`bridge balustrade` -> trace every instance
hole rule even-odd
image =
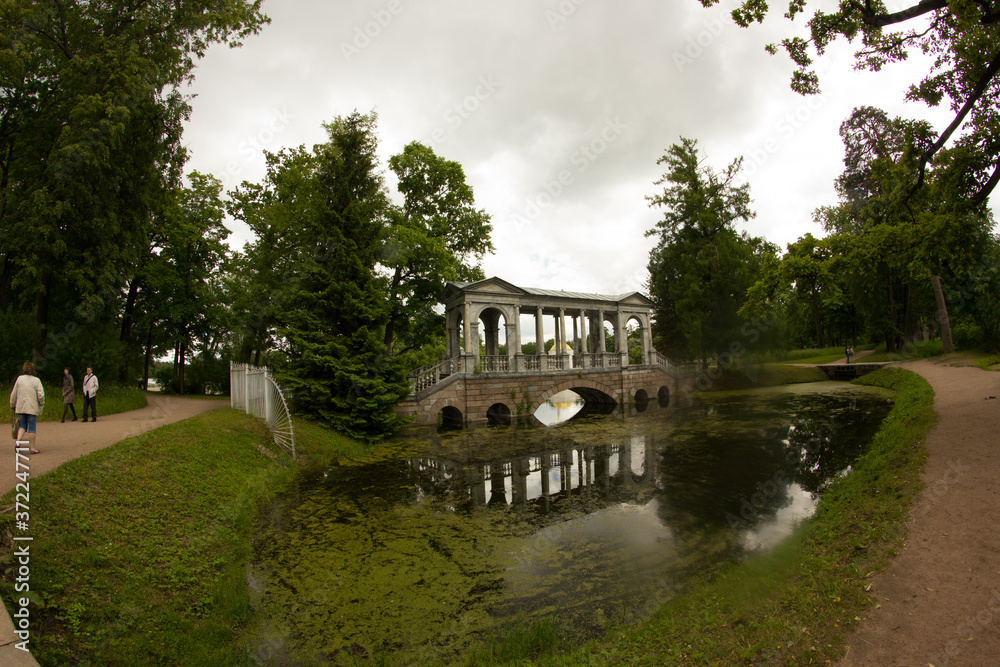
[[[412,394],[416,395],[434,386],[447,377],[457,374],[504,374],[524,372],[566,371],[576,369],[620,369],[628,364],[626,355],[622,353],[586,353],[570,355],[517,355],[513,357],[505,355],[482,355],[478,356],[464,355],[438,361],[424,366],[408,374]],[[651,365],[657,365],[676,375],[680,369],[664,356],[654,350],[650,356]]]

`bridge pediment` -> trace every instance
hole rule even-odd
[[[618,300],[620,304],[639,306],[645,308],[650,308],[654,307],[654,303],[648,298],[638,292],[634,292]]]
[[[523,296],[527,294],[525,290],[497,277],[493,277],[471,283],[464,283],[448,282],[440,299],[443,303],[447,303],[464,294],[482,294],[486,296]]]

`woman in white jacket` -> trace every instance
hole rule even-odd
[[[35,369],[31,362],[24,362],[22,369],[22,375],[17,378],[11,393],[9,403],[12,410],[17,413],[19,421],[18,441],[28,441],[31,455],[39,453],[34,447],[36,440],[36,428],[37,416],[41,414],[45,400],[44,389],[39,379],[34,375]]]

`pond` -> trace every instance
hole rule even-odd
[[[587,415],[555,426],[511,427],[452,432],[414,431],[395,439],[372,456],[305,473],[260,518],[249,577],[254,609],[261,621],[254,631],[253,655],[261,664],[338,664],[366,657],[386,657],[390,665],[459,662],[472,645],[516,622],[543,616],[554,619],[564,637],[577,642],[598,635],[611,623],[633,622],[646,616],[691,582],[775,546],[811,514],[824,487],[849,471],[891,407],[891,391],[827,382],[761,390],[701,395],[679,411],[651,403],[642,413]]]

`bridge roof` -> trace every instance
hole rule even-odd
[[[471,292],[480,292],[538,297],[544,299],[597,302],[620,304],[627,301],[634,305],[653,307],[653,303],[649,298],[637,291],[614,295],[575,292],[527,287],[520,287],[496,277],[493,277],[473,282],[447,282],[440,300],[444,303],[454,300],[457,296]]]

